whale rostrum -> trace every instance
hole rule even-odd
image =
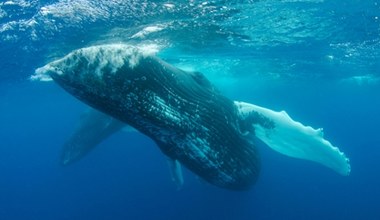
[[[154,140],[163,153],[173,161],[174,172],[179,172],[176,163],[180,163],[211,184],[228,189],[237,190],[249,189],[257,180],[260,170],[260,157],[254,141],[254,135],[273,149],[288,156],[314,161],[324,165],[344,175],[348,175],[350,171],[349,162],[345,155],[323,138],[322,132],[294,121],[285,112],[277,112],[251,104],[233,101],[221,94],[201,73],[183,71],[134,46],[122,44],[109,44],[89,47],[76,50],[62,58],[37,69],[34,78],[43,78],[50,77],[64,89],[78,99],[112,118],[129,125]],[[78,154],[67,160],[79,159],[87,150],[77,150]],[[121,128],[117,127],[106,131],[114,132]],[[108,133],[97,137],[103,138],[108,137]],[[93,142],[92,146],[100,143],[98,139]],[[105,131],[101,129],[93,133]]]

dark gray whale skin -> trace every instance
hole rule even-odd
[[[164,154],[184,165],[193,172],[212,184],[224,188],[234,190],[247,190],[256,182],[260,169],[260,161],[256,147],[243,134],[245,129],[233,101],[227,98],[214,88],[211,84],[202,74],[185,72],[168,64],[155,56],[141,56],[137,64],[132,66],[126,57],[123,64],[115,70],[109,64],[103,66],[99,75],[98,62],[91,61],[87,58],[82,56],[82,51],[78,50],[62,59],[48,64],[50,68],[45,68],[44,73],[52,77],[54,81],[71,94],[92,107],[121,121],[130,125],[154,140]],[[102,56],[103,52],[97,55]]]

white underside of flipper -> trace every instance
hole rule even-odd
[[[183,187],[184,181],[183,175],[182,173],[182,169],[181,165],[178,160],[170,159],[172,158],[167,158],[168,163],[172,179],[172,181],[176,184],[177,188],[177,190],[179,190]]]
[[[249,117],[263,117],[273,123],[272,127],[258,122],[259,120],[254,120],[259,123],[252,123],[255,135],[272,149],[278,152],[291,157],[314,161],[330,168],[342,175],[349,175],[351,170],[348,158],[338,148],[334,146],[328,141],[323,138],[323,129],[315,129],[309,126],[305,126],[299,122],[292,120],[285,111],[278,112],[255,105],[247,103],[235,101],[235,104],[238,108],[243,120]]]

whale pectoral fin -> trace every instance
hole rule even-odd
[[[182,187],[184,183],[183,175],[182,173],[182,169],[181,165],[178,160],[170,159],[172,158],[167,158],[168,163],[171,176],[172,180],[176,185],[177,186],[177,190],[180,190]]]
[[[288,156],[317,162],[330,168],[342,175],[349,175],[351,169],[350,167],[349,160],[343,152],[342,152],[323,137],[323,129],[315,129],[309,126],[305,126],[302,124],[291,119],[285,111],[277,112],[262,107],[247,103],[235,101],[235,105],[238,107],[241,118],[244,121],[252,122],[251,126],[254,130],[254,134],[267,145],[274,150]]]
[[[82,114],[81,118],[76,127],[76,128],[70,138],[64,144],[61,156],[61,164],[66,165],[71,163],[80,159],[86,155],[97,145],[101,142],[108,137],[121,129],[127,125],[109,116],[94,109],[90,109]]]

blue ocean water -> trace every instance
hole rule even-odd
[[[130,0],[100,1],[80,0],[36,1],[0,1],[0,219],[71,219],[303,219],[380,219],[380,161],[380,138],[378,131],[380,104],[380,2],[376,0],[361,1],[357,0],[340,1],[320,0],[261,0],[204,1],[190,0],[166,1]],[[229,98],[253,103],[276,110],[285,110],[295,119],[316,128],[323,126],[326,138],[341,149],[350,159],[352,171],[349,176],[343,177],[326,168],[314,163],[283,156],[260,144],[262,169],[258,183],[250,191],[236,192],[218,188],[203,181],[184,168],[185,185],[178,191],[171,179],[166,159],[152,141],[138,132],[120,132],[107,139],[82,160],[64,168],[59,163],[61,147],[70,135],[86,107],[52,82],[38,82],[29,80],[35,69],[78,48],[99,44],[120,42],[138,45],[146,45],[158,51],[157,56],[182,69],[201,71]]]

